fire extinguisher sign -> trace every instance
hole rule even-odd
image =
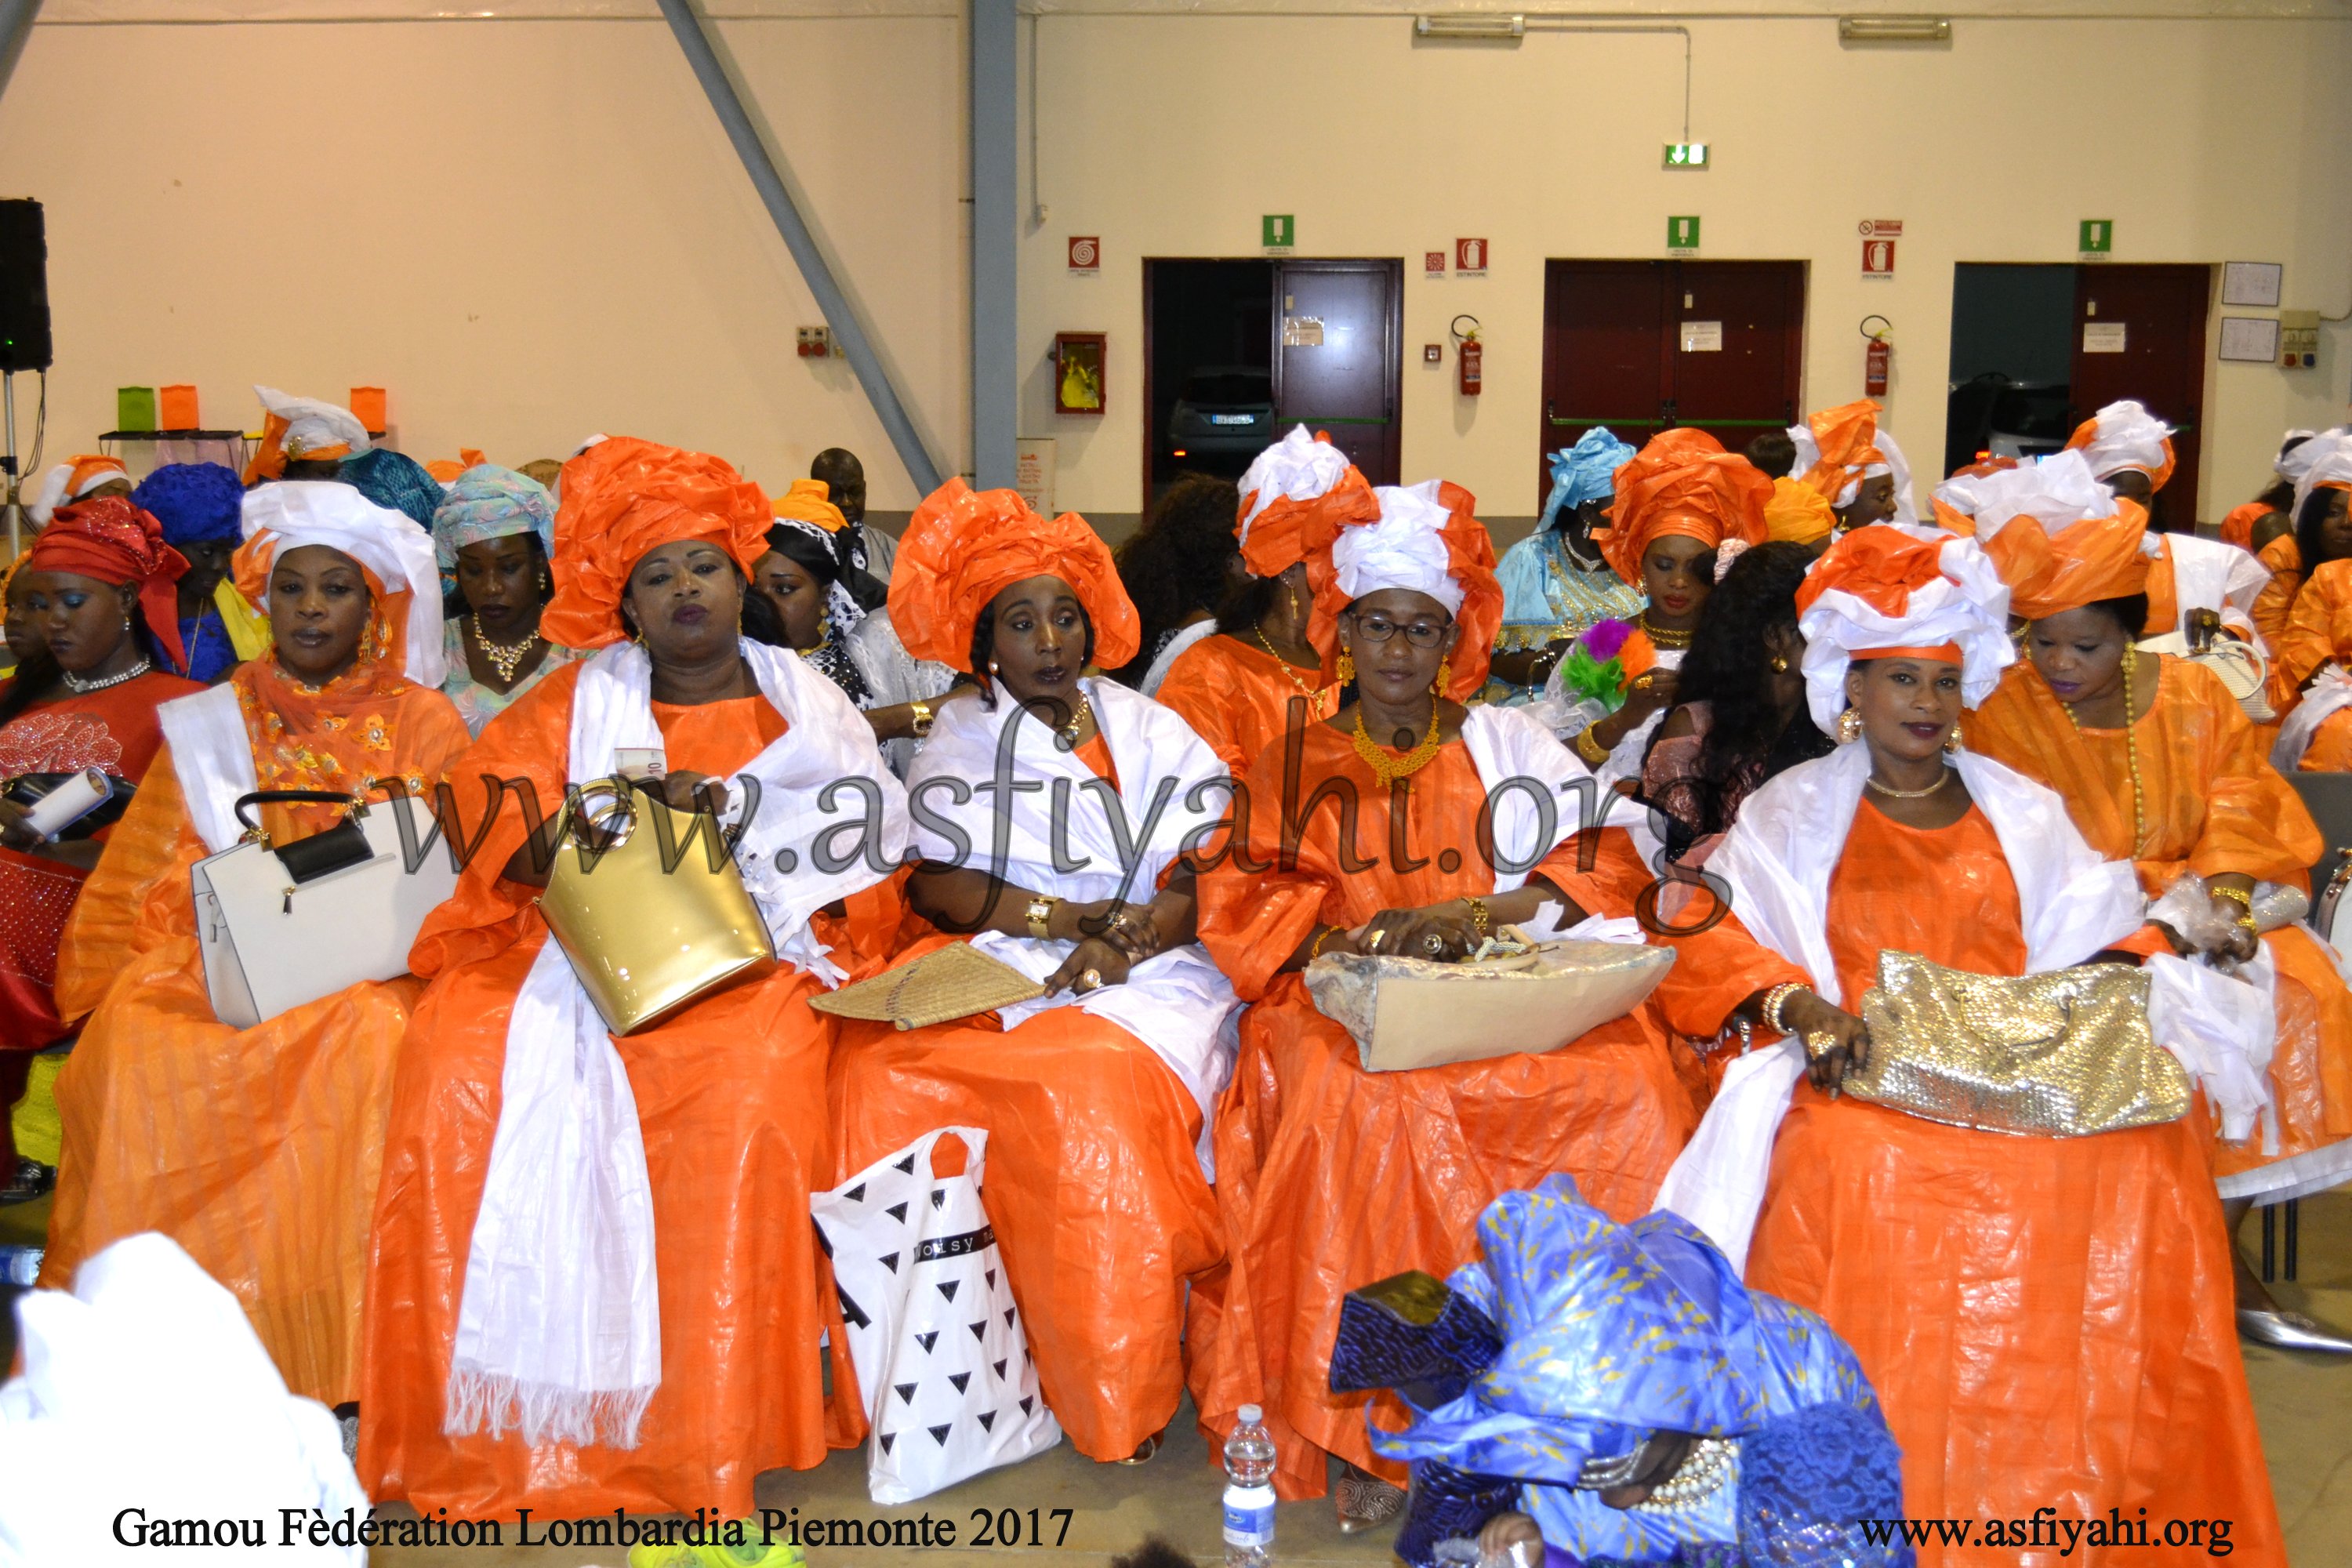
[[[1903,220],[1864,219],[1857,225],[1862,242],[1862,275],[1866,278],[1893,278],[1895,269],[1896,242],[1903,231]]]

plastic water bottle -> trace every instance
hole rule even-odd
[[[45,1250],[41,1246],[0,1246],[0,1286],[30,1287],[34,1285],[42,1264]]]
[[[1229,1484],[1223,1498],[1225,1568],[1266,1568],[1272,1560],[1276,1498],[1271,1483],[1276,1459],[1276,1447],[1263,1423],[1261,1407],[1247,1404],[1237,1410],[1238,1424],[1223,1448]]]

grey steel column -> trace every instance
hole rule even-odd
[[[1009,487],[1014,482],[1021,378],[1017,327],[1018,73],[1016,0],[971,0],[969,73],[971,208],[971,305],[972,451],[976,489]]]
[[[0,94],[4,94],[17,62],[23,53],[42,0],[0,0]]]
[[[942,482],[940,471],[915,429],[905,405],[835,278],[718,57],[707,26],[690,0],[660,0],[662,10],[835,336],[843,350],[919,493],[927,495]]]

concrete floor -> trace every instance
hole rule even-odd
[[[1065,1445],[1014,1469],[997,1471],[905,1510],[878,1509],[866,1499],[863,1451],[839,1453],[813,1472],[772,1471],[757,1488],[760,1505],[824,1517],[932,1517],[956,1520],[960,1542],[971,1539],[972,1510],[1014,1509],[1023,1516],[1035,1508],[1048,1542],[1055,1540],[1051,1510],[1073,1510],[1066,1537],[1056,1545],[1001,1550],[931,1550],[917,1555],[935,1568],[1091,1568],[1157,1534],[1202,1563],[1221,1563],[1219,1492],[1222,1479],[1192,1425],[1189,1405],[1171,1426],[1168,1445],[1139,1469],[1093,1464]],[[2352,1557],[2352,1358],[2333,1360],[2248,1347],[2244,1356],[2294,1568],[2336,1568]],[[2299,1282],[2273,1286],[2282,1301],[2336,1325],[2352,1325],[2352,1193],[2337,1193],[2304,1203]],[[1286,1566],[1392,1563],[1385,1534],[1342,1537],[1326,1500],[1284,1506],[1277,1525],[1277,1560]],[[619,1549],[517,1548],[378,1550],[370,1561],[379,1568],[624,1568]],[[0,1243],[39,1236],[47,1203],[0,1211]],[[908,1553],[839,1548],[813,1553],[813,1568],[892,1562]],[[2246,1236],[2251,1249],[2258,1235],[2259,1217],[2249,1219]]]

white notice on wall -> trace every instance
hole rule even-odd
[[[2273,363],[2280,358],[2280,321],[2273,318],[2223,317],[2221,324],[2220,356],[2224,361]]]
[[[1056,451],[1054,438],[1020,438],[1016,440],[1014,488],[1025,505],[1040,515],[1051,517],[1055,512],[1055,497],[1056,479]]]
[[[1283,321],[1282,341],[1284,347],[1290,348],[1323,346],[1325,334],[1323,321],[1319,317],[1286,315]]]
[[[1720,353],[1723,349],[1723,326],[1721,321],[1685,321],[1680,323],[1680,350],[1684,353]]]
[[[2126,323],[2090,321],[2084,324],[2082,352],[2085,353],[2122,353],[2126,352],[2127,342]]]

